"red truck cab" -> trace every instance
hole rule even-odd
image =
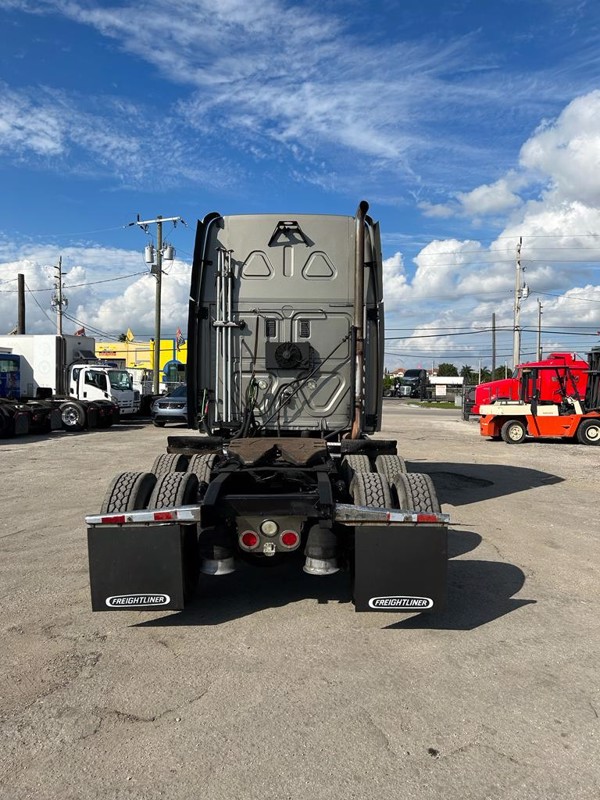
[[[539,367],[538,387],[539,392],[538,403],[560,403],[566,395],[584,397],[586,393],[589,363],[579,358],[576,353],[555,352],[550,354],[548,358],[541,361],[527,362],[517,365],[512,377],[479,384],[475,387],[475,400],[471,413],[477,415],[481,406],[490,404],[500,400],[520,400],[523,369],[531,370]],[[555,366],[559,369],[548,369]]]

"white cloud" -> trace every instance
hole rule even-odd
[[[403,260],[401,253],[397,252],[391,257],[383,260],[383,281],[384,301],[389,306],[401,300],[406,296],[407,282]]]
[[[422,201],[417,204],[417,207],[422,211],[424,216],[430,218],[446,219],[456,215],[458,209],[449,204],[433,204],[426,201]]]
[[[521,148],[520,160],[523,167],[541,174],[547,182],[554,202],[573,201],[596,206],[600,205],[600,183],[597,178],[600,171],[600,89],[572,100],[554,122],[545,122]]]
[[[19,154],[29,151],[39,156],[55,156],[62,153],[65,147],[65,123],[57,109],[48,104],[39,104],[29,97],[10,90],[6,85],[0,84],[0,150],[5,151],[12,151]]]
[[[467,193],[459,192],[456,196],[465,213],[473,217],[489,215],[495,215],[507,212],[515,208],[521,204],[521,198],[510,189],[507,179],[501,179],[492,184],[484,184]]]

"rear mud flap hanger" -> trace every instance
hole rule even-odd
[[[291,241],[294,234],[308,247],[314,244],[306,235],[302,230],[298,222],[293,220],[280,220],[277,224],[269,240],[268,245],[270,247],[278,243],[279,238],[282,234],[286,235]],[[297,240],[291,243],[299,243],[299,241]]]

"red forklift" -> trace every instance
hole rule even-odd
[[[539,362],[531,365],[521,365],[517,379],[519,392],[519,399],[497,399],[493,402],[479,405],[481,435],[510,444],[523,443],[528,436],[535,439],[562,438],[588,445],[600,445],[600,347],[596,347],[588,354],[587,369],[583,372],[578,361],[576,364]],[[585,386],[585,392],[581,395],[578,386]]]

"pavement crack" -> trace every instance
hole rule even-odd
[[[208,692],[208,688],[192,697],[173,707],[151,716],[144,716],[118,710],[119,709],[96,709],[107,717],[111,715],[115,717],[120,721],[131,723],[153,723],[161,721],[164,717],[180,713],[181,709],[188,707],[202,698]]]

